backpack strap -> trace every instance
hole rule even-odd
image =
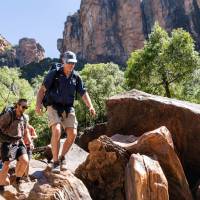
[[[74,71],[74,73],[76,80],[75,94],[75,100],[78,100],[78,88],[79,80],[78,82],[79,78],[78,80],[79,75],[78,72]]]
[[[14,120],[14,116],[15,118],[14,114],[15,115],[13,110],[9,110],[8,112],[10,113],[11,118],[9,123],[7,127],[7,128],[11,126],[11,125]]]

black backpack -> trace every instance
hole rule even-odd
[[[62,65],[61,63],[52,63],[48,72],[49,73],[54,70],[56,71],[55,74],[54,79],[56,83],[57,84],[58,84],[56,80],[57,80],[59,73],[59,71]],[[51,100],[49,99],[49,95],[50,89],[46,91],[44,96],[42,100],[42,103],[45,108],[47,108],[48,105],[51,105]]]
[[[60,63],[52,63],[48,72],[49,73],[54,70],[55,70],[54,83],[54,84],[58,86],[59,82],[58,84],[58,79],[60,71],[59,71],[62,66],[62,64]],[[50,92],[51,88],[46,91],[44,96],[42,100],[42,103],[45,108],[47,108],[47,106],[52,105],[52,102],[49,93],[50,95]],[[77,87],[76,90],[75,99],[77,99]],[[76,81],[76,88],[78,84],[77,81],[76,79]]]
[[[0,115],[0,117],[6,113],[9,112],[11,117],[11,119],[8,125],[8,128],[10,126],[14,119],[14,106],[5,106],[1,112]]]

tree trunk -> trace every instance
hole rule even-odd
[[[163,84],[165,89],[166,95],[168,98],[171,98],[171,96],[169,88],[169,81],[168,83],[166,75],[164,72],[162,75]]]

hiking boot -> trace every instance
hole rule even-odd
[[[60,172],[60,167],[59,162],[54,162],[52,166],[52,170],[50,170],[54,173],[59,174]]]
[[[66,171],[67,169],[67,163],[65,157],[60,157],[60,165],[61,171]]]
[[[0,185],[0,194],[3,195],[4,191],[5,191],[4,186],[5,185]]]
[[[22,180],[26,182],[31,182],[31,178],[30,180],[29,176],[24,176],[23,175]]]
[[[18,193],[19,191],[20,193],[23,192],[23,188],[22,183],[23,185],[23,180],[19,179],[21,180],[17,180],[13,183],[13,187],[15,187]]]

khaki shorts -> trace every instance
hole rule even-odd
[[[47,108],[48,118],[48,126],[50,127],[55,124],[59,124],[58,123],[62,125],[64,129],[68,128],[72,128],[77,129],[78,123],[76,117],[75,112],[68,113],[66,117],[66,112],[64,112],[62,113],[62,117],[59,117],[57,112],[52,106],[48,106]]]

